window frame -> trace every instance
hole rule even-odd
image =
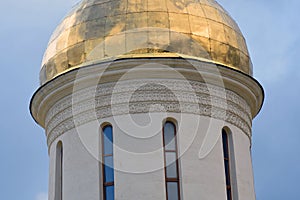
[[[173,183],[177,183],[178,200],[182,199],[181,198],[180,183],[179,163],[178,151],[177,132],[177,128],[174,122],[169,120],[166,120],[163,124],[162,132],[163,142],[163,146],[164,164],[164,171],[165,181],[166,195],[166,199],[169,200],[168,185],[169,182]],[[176,159],[175,163],[176,165],[176,173],[177,177],[175,178],[168,178],[167,175],[167,170],[166,153],[169,153],[167,152],[175,153]],[[165,126],[167,123],[171,123],[174,128],[174,136],[175,150],[166,150],[165,131]]]
[[[105,182],[106,171],[105,170],[105,158],[111,156],[113,160],[114,159],[113,148],[113,126],[110,124],[106,124],[102,126],[101,127],[101,149],[102,165],[101,163],[102,171],[102,190],[103,190],[102,194],[103,200],[106,200],[106,188],[111,187],[113,187],[113,192],[115,191],[114,188],[114,166],[114,161],[113,164],[112,168],[113,172],[113,181],[111,182]],[[110,145],[112,145],[112,153],[110,154],[105,154],[105,148],[104,144],[105,140],[105,129],[108,127],[112,128],[111,129],[112,140]]]
[[[63,145],[62,141],[58,141],[56,145],[56,149],[55,168],[55,190],[54,199],[57,200],[62,200],[63,198]]]
[[[230,137],[230,132],[223,128],[221,133],[222,149],[224,165],[225,180],[226,190],[226,194],[227,200],[232,200],[233,198],[233,191],[232,182],[231,169],[232,161],[231,150],[232,152]],[[226,144],[224,144],[224,139],[226,142]],[[226,156],[225,154],[227,154],[227,158]]]

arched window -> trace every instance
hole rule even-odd
[[[61,141],[60,140],[57,144],[56,149],[56,158],[55,175],[55,195],[54,199],[57,200],[62,200],[63,182],[63,146]]]
[[[225,129],[222,129],[222,141],[223,147],[224,165],[225,172],[226,186],[227,196],[227,200],[232,200],[232,186],[231,182],[230,167],[231,158],[230,157],[230,150],[229,133],[227,133]]]
[[[180,200],[180,188],[179,179],[178,158],[178,151],[176,135],[176,128],[175,126],[172,122],[168,121],[164,124],[163,131],[163,136],[164,152],[165,172],[165,176],[167,200]]]
[[[103,175],[103,199],[106,200],[114,200],[114,173],[113,152],[113,132],[111,124],[106,126],[102,128],[102,149]]]

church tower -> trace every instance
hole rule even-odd
[[[33,96],[30,107],[31,113],[36,122],[45,129],[50,158],[49,187],[49,200],[216,200],[255,200],[251,155],[252,121],[262,107],[264,95],[262,87],[252,76],[252,65],[244,38],[237,24],[223,8],[214,0],[83,0],[63,19],[53,34],[45,53],[40,72],[40,87]]]

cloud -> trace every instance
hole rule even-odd
[[[48,194],[46,193],[39,193],[36,197],[35,199],[38,200],[48,200]]]

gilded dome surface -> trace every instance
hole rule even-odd
[[[221,6],[214,0],[83,0],[64,18],[53,34],[50,40],[42,62],[42,68],[40,74],[40,81],[42,85],[56,76],[69,70],[81,66],[85,63],[99,61],[106,59],[120,57],[133,57],[170,56],[170,53],[202,59],[236,69],[252,76],[252,66],[245,40],[237,24]]]

